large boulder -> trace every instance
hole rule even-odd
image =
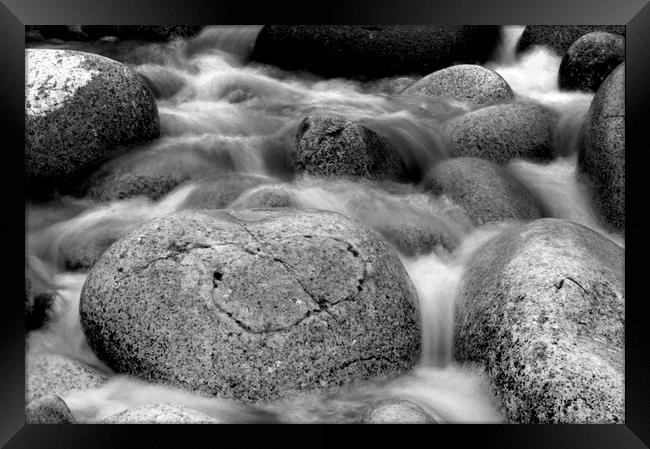
[[[26,53],[25,146],[25,168],[28,192],[34,194],[41,194],[52,189],[63,188],[66,183],[120,145],[154,139],[160,134],[157,107],[151,91],[141,77],[124,65],[113,60],[93,54],[70,50],[28,49]]]
[[[491,381],[498,401],[508,420],[517,423],[624,423],[624,250],[600,234],[580,225],[557,219],[542,219],[504,232],[480,248],[469,264],[462,280],[457,302],[454,349],[456,360],[482,365]]]
[[[578,142],[578,171],[580,178],[593,189],[597,207],[609,227],[618,232],[623,232],[625,228],[625,65],[621,64],[603,83],[592,101],[588,115],[581,130]]]
[[[508,162],[511,158],[519,158],[529,160],[546,160],[551,158],[553,154],[553,131],[555,116],[548,110],[539,104],[520,102],[514,102],[485,107],[465,114],[447,124],[446,128],[450,141],[449,153],[452,157],[476,157],[489,160],[500,164]]]
[[[514,99],[514,95],[508,83],[496,72],[478,65],[462,64],[443,69],[426,76],[403,90],[402,94],[409,95],[419,95],[444,98],[463,102],[467,102],[482,106]]]
[[[590,92],[596,92],[607,76],[625,60],[625,39],[621,35],[603,32],[592,32],[581,37],[571,45],[562,59],[559,70],[559,88],[567,90],[580,90]]]
[[[409,400],[398,398],[391,398],[381,400],[374,404],[365,411],[361,419],[361,424],[432,424],[436,423],[435,419],[425,410],[417,404]]]
[[[329,77],[348,77],[379,78],[407,74],[426,74],[459,62],[478,63],[487,61],[499,40],[499,28],[495,26],[447,26],[435,25],[421,26],[401,25],[379,26],[317,25],[267,25],[262,29],[257,38],[253,55],[255,61],[271,64],[290,70],[303,70]]]
[[[507,220],[530,220],[540,218],[541,214],[536,200],[522,183],[508,172],[505,168],[486,160],[475,158],[456,158],[443,161],[433,167],[423,180],[423,185],[426,190],[436,195],[446,195],[466,210],[475,225],[480,225]]]
[[[408,371],[420,358],[419,320],[415,290],[396,253],[377,233],[330,212],[278,209],[247,211],[186,211],[152,221],[115,243],[92,268],[82,290],[80,308],[81,323],[94,353],[114,370],[193,391],[249,402],[278,399],[303,390],[330,389],[359,380],[392,377]]]
[[[113,415],[102,420],[102,424],[221,424],[219,420],[184,406],[158,402],[128,409],[115,415]]]
[[[364,125],[334,114],[324,113],[315,113],[304,118],[298,126],[296,134],[295,166],[298,171],[313,175],[343,177],[360,177],[368,179],[384,179],[403,180],[406,176],[406,168],[399,154],[388,141]]]
[[[25,412],[26,420],[26,424],[74,424],[77,422],[69,408],[65,402],[61,397],[54,394],[48,394],[30,402],[26,407]]]
[[[103,383],[108,379],[107,375],[93,367],[78,361],[58,355],[34,355],[28,353],[26,357],[26,403],[49,394],[63,395],[76,390],[81,390],[95,387]]]
[[[586,34],[596,31],[601,31],[623,35],[625,35],[625,26],[611,25],[527,25],[525,28],[517,46],[517,51],[521,52],[535,45],[550,47],[561,56],[565,53],[574,41]]]

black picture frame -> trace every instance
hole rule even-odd
[[[18,194],[24,184],[24,153],[18,150],[25,135],[21,112],[24,107],[24,24],[185,24],[316,23],[379,24],[601,24],[626,25],[626,290],[626,424],[615,425],[458,425],[410,428],[406,431],[389,426],[346,426],[364,439],[380,440],[387,444],[421,440],[436,446],[443,438],[455,446],[557,449],[636,449],[650,446],[650,337],[644,282],[644,261],[650,249],[647,236],[650,231],[650,219],[645,208],[648,141],[646,128],[649,124],[650,74],[650,6],[647,0],[517,0],[461,1],[385,0],[298,2],[228,1],[130,0],[0,0],[0,75],[1,79],[0,116],[5,129],[2,135],[4,163],[0,178],[4,213],[0,214],[4,261],[4,299],[0,313],[0,444],[7,448],[91,448],[158,447],[172,445],[226,444],[225,435],[241,444],[296,442],[301,445],[313,442],[340,444],[339,426],[300,426],[286,429],[281,426],[266,426],[261,429],[224,426],[24,425],[24,327],[23,306],[19,301],[23,276],[20,260],[24,255],[24,198]]]

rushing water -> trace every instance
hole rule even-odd
[[[294,73],[248,62],[260,26],[232,27],[208,27],[196,38],[163,44],[106,41],[58,44],[56,48],[69,48],[99,53],[127,63],[146,78],[157,97],[161,123],[161,138],[110,161],[114,167],[163,173],[181,172],[192,179],[157,201],[137,198],[100,204],[86,198],[63,197],[47,204],[27,204],[27,237],[32,269],[58,293],[46,328],[27,334],[28,351],[63,354],[113,373],[90,351],[79,322],[79,297],[85,273],[66,271],[65,256],[75,249],[119,238],[149,220],[183,209],[189,196],[201,186],[201,178],[214,174],[233,172],[263,176],[263,184],[244,191],[230,207],[247,207],[260,189],[276,189],[290,198],[294,207],[323,209],[342,213],[379,231],[393,243],[396,230],[408,223],[434,222],[449,233],[457,248],[452,252],[438,246],[423,254],[400,254],[417,291],[421,307],[423,331],[422,363],[409,374],[389,382],[355,386],[334,395],[310,394],[262,406],[248,406],[156,385],[148,385],[124,375],[114,375],[104,386],[64,396],[72,411],[81,422],[94,422],[133,406],[159,401],[183,404],[227,422],[350,422],[356,419],[360,410],[375,399],[396,396],[415,401],[443,422],[502,422],[502,417],[479,370],[454,363],[452,351],[454,300],[465,267],[476,248],[511,223],[474,228],[464,213],[450,199],[425,194],[418,185],[293,177],[287,157],[292,147],[291,133],[300,119],[313,110],[328,110],[365,123],[389,140],[399,152],[417,178],[447,154],[443,129],[447,121],[471,109],[469,105],[434,99],[401,97],[397,93],[415,79],[398,77],[363,83],[342,79],[324,80],[305,73]],[[560,158],[545,164],[514,160],[506,168],[526,184],[542,205],[546,216],[565,218],[605,233],[582,184],[576,179],[576,139],[593,95],[559,91],[556,81],[560,58],[549,49],[536,47],[517,58],[514,51],[523,27],[503,28],[503,41],[494,61],[487,64],[506,79],[517,95],[546,105],[558,114],[554,143]],[[608,236],[622,246],[621,236]]]

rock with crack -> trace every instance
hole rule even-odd
[[[623,423],[624,417],[624,250],[600,234],[580,225],[557,219],[542,219],[513,229],[494,238],[477,251],[462,280],[458,298],[455,325],[455,356],[457,360],[482,365],[491,381],[501,407],[510,422],[521,423]]]
[[[415,290],[395,251],[379,234],[340,215],[328,212],[279,209],[265,210],[185,211],[149,222],[113,245],[92,268],[81,293],[80,316],[85,333],[97,356],[117,371],[211,395],[251,402],[278,399],[300,391],[333,388],[358,380],[388,378],[406,372],[418,361],[420,352],[419,318]]]

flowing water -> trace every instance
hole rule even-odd
[[[260,26],[207,27],[198,37],[163,44],[105,41],[59,44],[55,46],[99,53],[124,62],[144,76],[157,97],[161,126],[161,138],[117,157],[108,163],[119,169],[181,174],[191,179],[157,201],[136,198],[99,204],[87,198],[61,197],[47,204],[27,204],[27,239],[32,267],[57,294],[46,328],[27,334],[28,352],[62,354],[98,367],[113,376],[104,386],[63,396],[80,422],[94,422],[133,406],[160,401],[183,404],[226,422],[351,422],[358,418],[359,411],[378,398],[397,396],[417,402],[442,422],[503,422],[503,418],[479,369],[454,363],[452,347],[454,302],[465,267],[478,247],[513,223],[474,227],[460,208],[447,198],[428,195],[416,184],[341,180],[335,181],[293,176],[288,158],[294,144],[292,134],[299,120],[312,111],[330,111],[364,123],[392,142],[416,178],[424,175],[433,164],[447,157],[444,123],[472,109],[470,105],[436,99],[399,97],[398,92],[416,79],[397,77],[367,82],[338,79],[324,80],[306,73],[293,73],[248,61]],[[201,188],[203,177],[233,172],[259,176],[263,184],[245,190],[229,207],[246,207],[262,189],[272,189],[291,199],[292,207],[333,210],[376,229],[395,245],[419,295],[423,333],[422,361],[411,373],[388,382],[353,386],[336,394],[311,394],[259,406],[248,406],[142,382],[124,375],[115,375],[90,351],[79,322],[79,296],[86,274],[66,269],[65,256],[78,248],[117,239],[151,219],[184,209],[191,194]],[[509,82],[516,96],[544,104],[557,114],[554,145],[558,158],[545,164],[514,160],[506,167],[522,180],[543,206],[545,216],[570,219],[605,234],[584,187],[576,177],[576,139],[593,95],[559,91],[556,81],[560,58],[549,49],[536,47],[516,58],[515,47],[524,27],[503,27],[503,42],[494,60],[487,64]],[[399,229],[411,223],[432,223],[447,231],[456,247],[452,253],[442,245],[418,252],[404,251],[398,240]],[[622,246],[622,236],[607,235]]]

